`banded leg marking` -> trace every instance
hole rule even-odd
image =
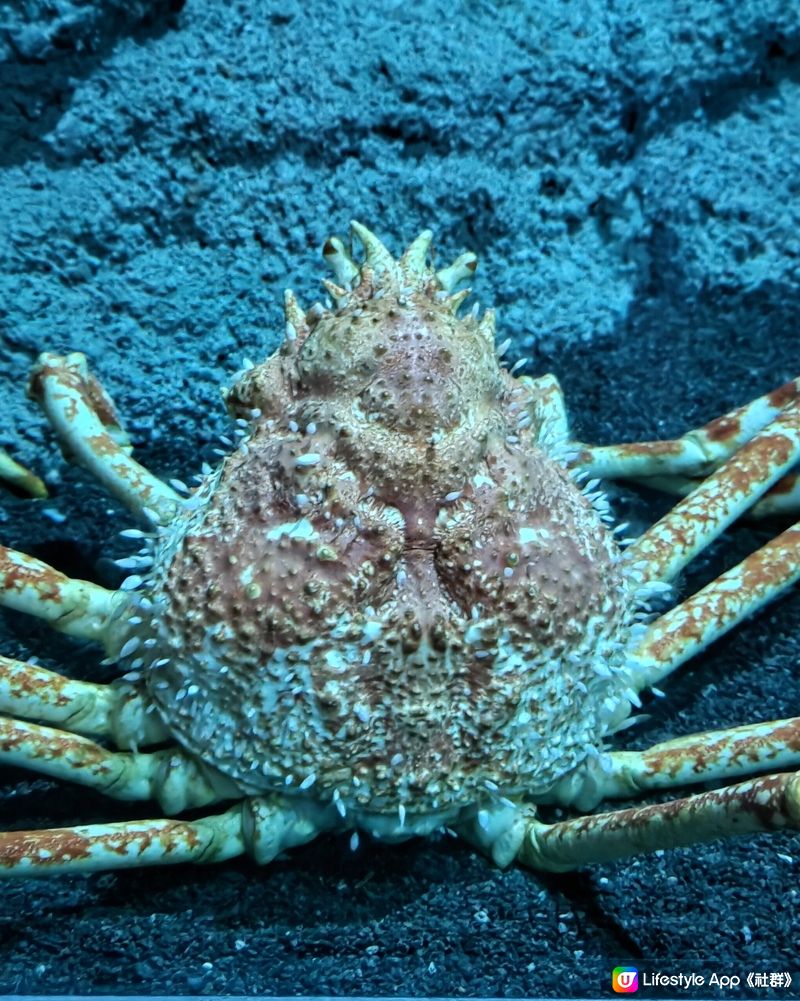
[[[0,605],[41,618],[54,628],[75,637],[104,642],[113,613],[115,598],[120,592],[111,591],[87,581],[72,579],[54,569],[47,564],[23,553],[0,546]]]
[[[585,469],[588,475],[602,479],[629,479],[670,491],[685,489],[686,485],[698,482],[713,472],[776,418],[785,407],[800,398],[800,377],[743,406],[739,407],[699,428],[691,430],[678,439],[600,446],[577,444],[579,451],[574,463]]]
[[[170,863],[224,861],[244,853],[237,807],[220,815],[190,822],[164,819],[80,826],[72,828],[0,833],[0,877],[22,877],[82,873]]]
[[[747,778],[760,771],[800,768],[800,717],[692,734],[663,742],[642,751],[615,751],[604,755],[605,762],[601,765],[595,757],[565,776],[552,791],[546,802],[589,812],[607,798],[631,798],[643,792],[680,787],[697,783]]]
[[[628,797],[643,791],[671,788],[694,783],[747,777],[760,770],[800,768],[800,717],[760,723],[696,734],[663,742],[643,751],[624,751],[610,753],[612,769],[598,793],[601,800],[610,797]]]
[[[145,746],[166,741],[169,737],[167,729],[155,713],[148,711],[149,707],[142,695],[134,686],[124,682],[106,685],[74,680],[36,665],[0,656],[0,713],[57,725],[71,732],[109,737],[120,747]]]
[[[65,457],[91,472],[107,490],[140,518],[163,525],[170,522],[184,502],[177,493],[129,456],[130,446],[112,402],[97,379],[89,371],[85,356],[76,352],[63,357],[45,352],[39,358],[31,376],[30,393],[42,406],[57,435]]]
[[[221,814],[190,821],[160,819],[37,831],[0,833],[0,878],[99,871],[163,864],[221,862],[248,852],[258,864],[265,864],[285,850],[307,843],[321,832],[338,826],[338,814],[330,809],[272,796],[245,800]]]
[[[693,595],[652,622],[631,657],[634,688],[640,690],[657,683],[746,618],[777,597],[800,579],[800,521]]]
[[[796,773],[776,773],[690,797],[663,803],[573,819],[548,825],[529,816],[517,857],[518,861],[534,869],[558,872],[657,850],[688,846],[729,836],[800,827],[800,776]]]
[[[792,472],[783,476],[751,507],[743,515],[748,521],[759,520],[770,517],[792,515],[800,511],[800,475]],[[699,478],[694,479],[678,476],[663,476],[637,480],[639,485],[680,497],[687,497],[702,484],[703,480]]]
[[[109,722],[117,700],[116,692],[111,686],[73,680],[35,665],[0,656],[0,712],[65,726],[72,732],[106,735],[110,732]]]
[[[626,559],[633,563],[642,562],[645,566],[645,577],[671,581],[700,552],[758,499],[800,460],[800,397],[792,400],[771,424],[755,435],[729,460],[632,544],[625,552]]]
[[[157,799],[167,813],[173,814],[192,807],[209,805],[221,798],[192,759],[178,748],[146,753],[111,751],[82,736],[6,717],[0,717],[0,763],[26,768],[59,779],[75,782],[120,800],[140,800]]]

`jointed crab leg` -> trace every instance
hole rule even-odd
[[[130,800],[157,799],[168,813],[177,813],[190,807],[208,805],[222,798],[212,787],[194,761],[177,748],[147,753],[134,753],[110,751],[82,736],[0,716],[0,763],[28,768],[55,778],[70,780],[102,792],[117,799]]]
[[[86,872],[182,862],[221,862],[248,852],[260,864],[270,861],[283,851],[310,841],[322,831],[337,826],[335,810],[274,797],[244,800],[221,814],[192,821],[150,820],[49,830],[0,833],[0,877]]]
[[[678,787],[696,783],[746,778],[761,770],[800,768],[800,717],[693,734],[660,743],[642,751],[616,751],[605,754],[607,762],[601,767],[593,760],[588,770],[579,768],[560,781],[547,801],[588,812],[606,798],[629,798],[641,792]]]
[[[778,596],[800,579],[800,521],[696,593],[663,614],[650,625],[631,657],[634,687],[640,690],[655,684],[747,617]]]
[[[800,775],[793,773],[777,773],[674,801],[568,820],[549,825],[529,817],[516,860],[533,868],[558,872],[649,851],[686,846],[727,836],[800,827]],[[513,857],[497,861],[512,862]]]
[[[162,819],[58,829],[0,833],[0,877],[28,877],[36,875],[69,874],[171,863],[224,861],[242,854],[241,838],[237,838],[238,807],[220,815],[193,822]]]
[[[792,515],[800,511],[800,475],[793,472],[783,476],[751,507],[744,514],[748,521],[783,515]],[[689,478],[676,475],[667,477],[655,476],[651,478],[635,480],[640,485],[685,498],[702,484],[702,478]]]
[[[73,732],[106,735],[110,734],[110,720],[124,694],[110,685],[97,684],[70,679],[36,665],[0,656],[0,712],[63,725]]]
[[[747,519],[796,514],[800,510],[800,473],[791,473],[782,477],[747,512]],[[693,483],[689,488],[693,490]]]
[[[611,753],[611,771],[600,797],[626,797],[644,790],[668,788],[699,782],[745,777],[758,770],[800,768],[800,716],[788,719],[746,725],[734,728],[695,734],[663,742],[644,751],[623,751]]]
[[[633,563],[641,561],[646,565],[645,575],[649,579],[672,581],[688,563],[800,460],[800,397],[789,403],[771,424],[755,435],[729,460],[632,544],[626,552],[626,558]]]
[[[0,546],[0,605],[44,619],[55,629],[80,638],[103,641],[113,614],[115,598],[120,594],[87,581],[72,579],[54,569],[47,564],[23,553]]]
[[[695,485],[733,455],[758,432],[775,420],[783,409],[800,397],[800,378],[797,378],[743,406],[739,407],[699,428],[692,430],[675,440],[642,442],[604,446],[579,444],[575,464],[585,469],[589,475],[603,479],[631,479],[665,490],[682,492],[694,481]]]
[[[59,725],[70,732],[109,737],[120,747],[130,748],[165,742],[170,734],[135,686],[122,681],[111,684],[98,684],[70,679],[36,665],[0,656],[0,713],[24,717],[41,722]]]
[[[141,518],[161,524],[168,524],[184,501],[178,494],[129,456],[130,446],[112,402],[90,371],[82,354],[72,353],[63,357],[49,353],[41,354],[31,376],[30,394],[40,402],[56,432],[66,457],[92,472],[108,491]]]
[[[616,751],[608,754],[609,764],[602,770],[593,768],[589,783],[581,782],[580,771],[566,778],[562,787],[555,790],[553,800],[563,805],[589,811],[606,798],[629,798],[643,791],[672,788],[697,783],[750,777],[754,772],[775,769],[800,768],[800,717],[746,725],[734,728],[699,733],[663,742],[642,751]]]

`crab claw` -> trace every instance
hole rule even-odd
[[[48,491],[43,481],[37,476],[11,458],[4,450],[0,449],[0,482],[6,483],[11,489],[19,491],[37,498],[44,498],[48,496]]]

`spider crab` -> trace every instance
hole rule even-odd
[[[572,441],[557,379],[516,377],[499,362],[492,312],[458,316],[467,291],[452,290],[476,268],[472,253],[437,271],[427,264],[431,233],[424,230],[397,260],[365,226],[352,224],[365,256],[360,264],[336,237],[323,248],[337,281],[324,283],[333,301],[305,312],[285,293],[286,338],[272,358],[239,374],[224,396],[239,436],[217,468],[206,467],[193,492],[161,481],[136,462],[114,406],[79,354],[40,356],[29,387],[51,421],[65,455],[94,474],[143,524],[122,533],[143,547],[121,564],[132,572],[116,592],[66,575],[28,555],[0,547],[0,605],[38,617],[71,636],[97,641],[123,674],[108,686],[69,679],[30,663],[0,657],[0,761],[72,780],[126,800],[155,800],[170,818],[192,808],[200,819],[164,819],[0,834],[0,872],[6,876],[81,871],[184,861],[218,861],[247,852],[261,863],[330,829],[395,841],[448,827],[497,861],[559,871],[625,855],[741,833],[800,825],[800,717],[677,738],[641,752],[611,750],[610,737],[628,724],[640,695],[800,577],[800,523],[691,596],[655,616],[647,603],[664,602],[681,570],[739,516],[800,511],[800,378],[676,440],[596,447]],[[621,541],[597,481],[618,478],[646,483],[683,497],[676,507],[637,539]],[[734,780],[687,798],[544,823],[539,807],[551,803],[586,813],[610,797]],[[43,485],[3,453],[0,468],[16,486],[41,494]]]

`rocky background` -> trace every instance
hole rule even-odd
[[[508,358],[529,357],[528,372],[559,374],[578,435],[597,442],[673,436],[798,375],[800,286],[800,3],[796,0],[587,0],[348,2],[344,0],[95,2],[29,0],[0,8],[0,444],[47,476],[53,497],[43,504],[2,497],[2,540],[46,559],[66,572],[112,585],[119,579],[109,560],[126,552],[116,533],[131,522],[84,474],[64,465],[40,414],[25,398],[26,372],[41,349],[84,351],[125,415],[140,459],[161,476],[190,477],[227,427],[218,389],[247,356],[262,357],[279,343],[282,289],[292,287],[307,305],[319,296],[322,240],[356,216],[399,251],[424,226],[435,228],[440,261],[471,247],[482,257],[474,288],[482,304],[498,307],[500,336],[514,339]],[[675,851],[559,876],[501,871],[451,839],[349,851],[346,837],[321,840],[262,870],[245,861],[214,868],[184,867],[4,885],[0,894],[0,992],[69,992],[564,996],[610,995],[610,969],[621,962],[668,973],[796,972],[799,847],[797,835],[775,835]],[[643,747],[669,736],[797,713],[800,595],[794,593],[668,682],[668,698],[647,705],[650,720],[630,733],[629,746]],[[5,769],[0,804],[3,828],[19,828],[145,816],[149,811]],[[3,615],[0,649],[88,678],[106,678],[94,648],[45,635],[36,622]],[[689,591],[780,529],[779,524],[736,529],[686,577]],[[640,527],[665,508],[664,500],[618,492],[619,517]]]

